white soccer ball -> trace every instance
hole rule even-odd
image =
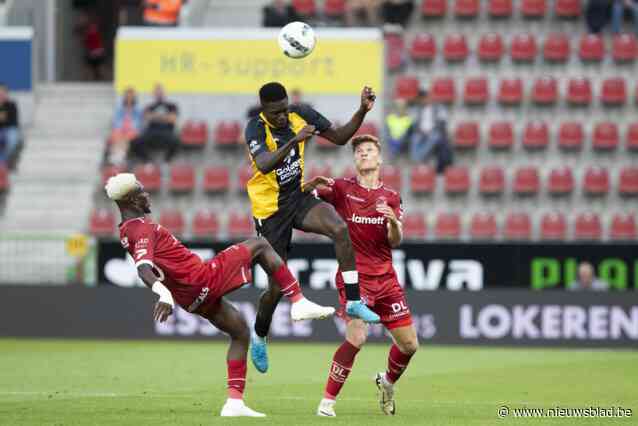
[[[314,49],[316,43],[316,39],[314,31],[308,24],[301,22],[291,22],[283,27],[280,31],[278,38],[279,45],[284,54],[291,58],[298,59],[308,56]]]

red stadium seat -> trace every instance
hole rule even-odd
[[[592,62],[597,62],[601,61],[604,57],[605,53],[605,46],[604,41],[601,35],[595,34],[584,34],[581,38],[579,44],[579,56],[583,61]]]
[[[482,212],[474,214],[471,219],[470,228],[470,234],[473,240],[493,240],[497,235],[497,225],[496,220],[493,214]]]
[[[638,151],[638,122],[634,122],[629,124],[627,131],[626,140],[626,149],[629,151]]]
[[[422,0],[421,7],[421,13],[424,18],[440,18],[446,15],[447,9],[447,0]]]
[[[480,4],[479,0],[455,0],[454,8],[454,12],[457,18],[473,18],[477,16],[479,12],[480,8]]]
[[[514,139],[514,133],[512,125],[510,122],[495,122],[491,123],[489,131],[489,147],[492,149],[509,149],[512,147]]]
[[[581,0],[556,0],[554,7],[555,13],[557,17],[567,19],[576,18],[581,15]]]
[[[229,238],[234,240],[239,239],[243,239],[252,236],[254,231],[254,224],[251,216],[247,214],[240,215],[231,213],[228,223],[228,234]]]
[[[545,16],[546,12],[546,0],[522,0],[521,11],[522,15],[526,18],[541,18]]]
[[[602,151],[606,151],[615,150],[619,144],[619,131],[615,122],[602,122],[596,124],[593,133],[593,138],[592,145],[595,150]]]
[[[525,196],[534,195],[538,193],[540,186],[540,181],[538,169],[533,166],[519,167],[515,172],[514,178],[513,189],[516,194]]]
[[[512,0],[490,0],[488,8],[489,13],[491,17],[498,18],[504,18],[512,16]]]
[[[469,191],[470,183],[470,178],[468,168],[461,166],[448,166],[445,171],[445,192],[452,195],[465,194]]]
[[[248,181],[252,178],[254,173],[251,165],[244,165],[246,166],[242,166],[239,170],[239,191],[244,192],[248,189],[246,189]]]
[[[590,104],[592,96],[591,84],[589,79],[584,77],[576,78],[570,79],[568,85],[567,100],[570,104],[578,106],[586,106]]]
[[[588,168],[585,172],[583,180],[583,189],[586,194],[592,196],[597,196],[606,195],[609,190],[609,176],[607,170],[603,167],[593,166]]]
[[[160,168],[156,165],[149,163],[147,164],[135,166],[134,173],[138,181],[143,185],[145,190],[151,192],[155,192],[161,190],[161,173]]]
[[[419,92],[419,81],[417,77],[411,76],[398,76],[395,85],[395,92],[394,97],[398,99],[404,99],[408,101],[412,101],[418,96]]]
[[[547,213],[542,216],[540,229],[541,239],[546,240],[562,240],[566,239],[567,229],[566,219],[562,213],[554,212]]]
[[[171,167],[169,187],[172,192],[179,193],[184,193],[193,191],[195,184],[195,172],[193,166],[189,164],[176,164]]]
[[[209,210],[203,210],[198,212],[197,212],[193,220],[192,227],[192,232],[195,238],[209,238],[216,237],[219,231],[219,222],[217,216],[213,211]]]
[[[323,11],[324,15],[329,18],[335,19],[339,19],[343,17],[345,13],[346,9],[346,0],[325,0]]]
[[[499,33],[489,33],[482,36],[481,37],[478,44],[478,55],[480,60],[487,62],[496,61],[500,61],[504,50],[502,38]]]
[[[402,222],[403,228],[403,235],[405,239],[414,240],[421,240],[425,238],[427,231],[427,226],[424,217],[423,213],[410,213],[405,215]]]
[[[122,166],[110,165],[108,165],[102,168],[102,185],[105,186],[109,178],[125,171],[125,168]],[[3,166],[0,165],[1,170]]]
[[[427,33],[421,33],[416,35],[411,44],[409,50],[411,58],[415,61],[430,61],[434,59],[436,55],[437,51],[436,43],[435,39],[431,34]]]
[[[479,145],[480,139],[480,133],[479,126],[478,122],[458,122],[455,129],[454,134],[454,148],[471,149],[475,149]]]
[[[0,164],[0,193],[3,193],[9,190],[10,186],[10,182],[9,171],[5,164]]]
[[[377,137],[379,136],[379,132],[377,127],[374,123],[370,122],[364,122],[359,128],[355,134],[356,135],[371,135]]]
[[[446,60],[452,62],[457,62],[464,61],[468,55],[468,47],[466,39],[464,35],[456,33],[458,34],[450,34],[445,38],[443,52]]]
[[[465,81],[464,96],[464,102],[467,104],[477,105],[481,105],[485,104],[488,100],[489,96],[489,92],[487,79],[483,77],[476,78],[470,78]]]
[[[171,209],[166,209],[161,212],[159,220],[160,225],[167,229],[171,233],[175,235],[179,236],[183,234],[185,229],[185,224],[184,219],[182,214],[179,210]]]
[[[621,170],[619,176],[619,181],[618,185],[619,189],[619,193],[624,196],[638,196],[638,167],[626,167]]]
[[[480,174],[479,189],[480,193],[484,195],[502,195],[505,185],[505,175],[501,166],[487,166],[482,169]]]
[[[620,106],[625,104],[627,96],[625,79],[621,77],[617,77],[615,78],[609,78],[604,80],[602,84],[602,88],[600,96],[602,103],[608,106]]]
[[[521,78],[515,78],[511,79],[504,79],[500,81],[499,88],[498,99],[501,104],[506,105],[518,105],[522,102],[523,96],[523,84]]]
[[[328,177],[332,177],[333,175],[331,167],[328,165],[324,166],[314,166],[310,168],[305,177],[306,182],[307,181],[314,178],[319,176]]]
[[[582,213],[577,216],[575,222],[575,228],[574,237],[578,240],[600,240],[602,233],[602,229],[600,219],[596,213],[586,212],[587,213]]]
[[[532,121],[526,125],[523,136],[523,147],[530,150],[537,150],[546,149],[549,144],[549,131],[547,123],[542,121]]]
[[[210,166],[205,169],[203,187],[204,191],[208,193],[219,193],[228,191],[230,187],[230,173],[228,168],[224,166]]]
[[[543,54],[545,61],[554,62],[564,62],[569,59],[570,51],[570,44],[569,37],[564,33],[550,33],[545,40],[543,48]]]
[[[527,213],[519,212],[514,212],[507,215],[505,223],[505,238],[508,240],[530,240],[532,231],[531,220]]]
[[[574,188],[574,180],[572,170],[566,166],[551,169],[548,181],[548,190],[551,195],[556,196],[563,196],[571,194]]]
[[[411,191],[415,194],[430,194],[435,191],[436,183],[436,172],[432,167],[425,165],[412,166],[410,182]]]
[[[182,126],[181,131],[180,139],[183,146],[187,147],[200,148],[206,145],[208,138],[208,125],[204,122],[195,122],[189,120]]]
[[[543,77],[535,80],[532,91],[532,98],[535,103],[541,105],[553,105],[556,103],[558,96],[558,87],[557,82],[554,78],[550,77]]]
[[[454,103],[456,95],[454,80],[448,77],[442,77],[434,80],[431,90],[431,94],[434,102],[449,104]]]
[[[402,187],[402,180],[401,169],[395,166],[389,165],[384,165],[381,169],[380,177],[383,182],[384,186],[401,193]]]
[[[116,221],[114,213],[109,209],[96,209],[92,211],[89,221],[89,231],[91,235],[98,237],[111,237],[114,235],[116,228]]]
[[[236,147],[241,137],[241,126],[239,122],[233,121],[220,121],[216,126],[214,132],[214,141],[218,146],[223,147]]]
[[[405,41],[402,34],[398,33],[386,33],[384,37],[386,48],[386,65],[390,71],[395,71],[399,69],[404,65],[405,53]]]
[[[560,124],[558,140],[559,138],[559,147],[564,150],[581,150],[583,143],[584,137],[584,133],[582,125],[580,122],[564,122]]]
[[[460,238],[462,228],[460,216],[456,213],[449,213],[439,213],[436,218],[435,232],[436,238],[441,239],[456,239]]]
[[[632,33],[616,34],[613,39],[612,52],[613,59],[617,62],[633,62],[638,56],[638,42],[635,35]]]
[[[316,15],[317,8],[314,0],[292,0],[291,4],[297,13],[305,17],[311,17]]]
[[[536,56],[537,50],[536,41],[534,35],[530,33],[518,34],[513,36],[511,43],[510,52],[512,60],[520,62],[533,62]]]
[[[611,220],[610,231],[610,238],[614,240],[631,240],[636,239],[637,235],[636,223],[634,214],[630,213],[615,213]]]

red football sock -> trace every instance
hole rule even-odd
[[[348,341],[346,340],[335,352],[324,394],[324,398],[329,399],[336,399],[351,370],[355,358],[360,349],[353,345]]]
[[[407,355],[401,352],[397,346],[393,344],[390,350],[388,358],[388,367],[386,373],[386,379],[391,383],[395,383],[400,377],[406,368],[412,356],[413,355]]]
[[[273,277],[278,284],[283,295],[289,298],[292,303],[296,302],[301,299],[302,299],[303,295],[300,287],[298,282],[284,263],[273,275]]]
[[[247,367],[246,359],[237,359],[235,360],[227,360],[227,365],[228,377],[227,381],[228,385],[228,397],[232,399],[242,399],[246,381],[245,382]]]

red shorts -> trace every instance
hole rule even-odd
[[[394,272],[378,276],[367,275],[359,273],[359,281],[360,291],[362,299],[370,309],[379,315],[381,319],[381,323],[389,330],[404,326],[408,326],[412,324],[412,318],[403,290],[400,285]],[[341,307],[336,314],[347,322],[352,320],[345,312],[346,297],[344,283],[340,273],[337,273],[336,281]]]

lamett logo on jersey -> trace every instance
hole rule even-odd
[[[358,216],[353,213],[350,219],[353,223],[358,224],[364,224],[379,225],[383,224],[385,219],[383,216],[373,217]]]

